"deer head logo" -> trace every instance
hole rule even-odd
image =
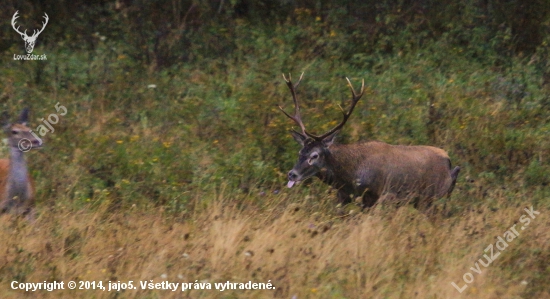
[[[16,27],[16,19],[19,18],[18,11],[16,11],[12,19],[12,26],[16,32],[20,34],[25,43],[25,47],[28,54],[32,53],[35,45],[36,40],[38,36],[45,28],[48,22],[49,18],[47,14],[45,12],[45,16],[42,17],[45,18],[45,22],[43,22],[43,24],[42,29],[38,30],[33,30],[33,35],[29,37],[26,33],[27,29],[23,32],[19,31],[19,26]]]

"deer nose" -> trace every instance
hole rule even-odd
[[[297,171],[292,170],[290,171],[289,171],[288,175],[288,179],[291,181],[295,181],[298,176],[299,175],[295,172]]]

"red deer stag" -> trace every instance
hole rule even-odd
[[[10,123],[6,114],[2,115],[3,128],[7,136],[10,155],[10,159],[0,159],[0,214],[7,213],[18,215],[24,215],[31,220],[34,218],[34,183],[30,177],[24,156],[24,152],[34,148],[40,148],[43,144],[27,126],[29,110],[25,108],[20,114],[18,123]]]
[[[423,199],[419,202],[422,208],[426,208],[430,206],[433,200],[450,194],[454,187],[460,170],[458,166],[451,170],[451,160],[444,150],[430,146],[414,146],[392,145],[378,141],[372,141],[349,144],[335,144],[334,140],[336,135],[346,123],[358,101],[364,94],[364,79],[359,93],[356,92],[348,78],[346,78],[352,94],[351,106],[347,112],[343,111],[343,120],[334,128],[322,135],[317,136],[307,132],[301,119],[299,105],[296,94],[296,90],[303,77],[303,73],[297,83],[292,84],[290,74],[288,79],[283,75],[293,98],[295,110],[293,117],[287,113],[280,106],[281,111],[301,128],[301,133],[294,130],[291,131],[292,136],[302,147],[299,153],[298,161],[288,175],[288,188],[293,187],[297,183],[314,176],[338,190],[337,197],[343,205],[351,202],[352,197],[362,196],[362,207],[371,207],[383,196],[403,201],[413,199]]]

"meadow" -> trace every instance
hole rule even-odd
[[[0,295],[6,298],[550,298],[550,162],[550,107],[546,41],[530,52],[521,50],[507,55],[476,40],[463,45],[451,34],[432,39],[407,32],[389,33],[374,43],[335,24],[337,17],[318,17],[312,9],[295,9],[287,18],[265,27],[237,17],[228,26],[217,23],[205,25],[183,37],[170,35],[173,44],[140,39],[140,34],[128,35],[95,31],[83,33],[76,24],[71,34],[54,41],[55,26],[45,45],[38,44],[34,52],[47,54],[47,61],[12,61],[13,53],[25,53],[20,38],[2,51],[5,55],[0,71],[0,108],[14,116],[24,107],[31,107],[31,129],[63,105],[68,111],[44,138],[45,148],[25,154],[37,188],[36,221],[32,223],[9,215],[0,216]],[[292,101],[281,74],[298,75],[305,72],[298,91],[305,123],[314,134],[324,132],[341,120],[339,105],[346,107],[350,97],[345,76],[357,87],[363,78],[367,89],[337,141],[343,144],[375,139],[393,144],[440,146],[462,170],[452,196],[435,202],[438,212],[431,218],[410,206],[378,205],[363,212],[357,204],[337,205],[335,192],[315,178],[289,189],[285,187],[287,174],[297,158],[298,145],[288,133],[294,124],[279,111],[278,105],[291,109]],[[27,292],[10,288],[13,282],[74,281],[133,282],[135,290],[67,290]],[[209,284],[213,289],[161,290],[142,289],[139,282]],[[274,290],[216,290],[214,283],[272,283]],[[490,41],[507,40],[506,31]],[[86,37],[87,46],[70,42]]]

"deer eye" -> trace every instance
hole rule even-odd
[[[18,131],[13,130],[10,132],[14,135],[18,134]]]
[[[315,152],[311,154],[307,162],[308,162],[309,165],[312,165],[314,162],[319,156],[320,155],[316,152]]]

